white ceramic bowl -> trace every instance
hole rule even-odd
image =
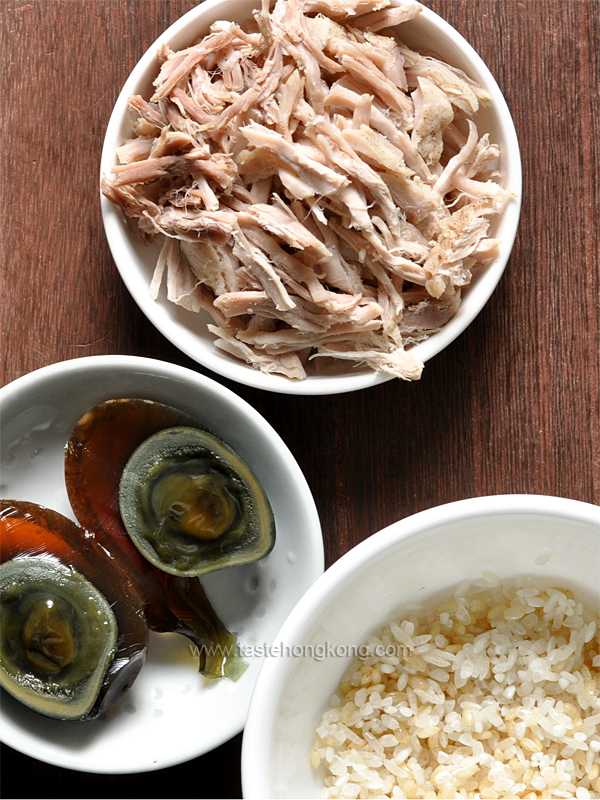
[[[531,574],[543,581],[555,580],[574,591],[600,613],[600,508],[576,501],[543,496],[509,495],[470,499],[430,509],[396,523],[361,543],[335,563],[302,598],[277,637],[276,646],[283,652],[300,652],[308,645],[305,656],[268,659],[264,666],[254,692],[244,736],[242,760],[243,792],[246,800],[313,798],[320,797],[320,775],[309,765],[309,755],[314,743],[315,730],[352,657],[327,657],[320,661],[309,656],[325,646],[358,647],[394,617],[403,604],[441,595],[464,579],[481,577],[482,570],[491,570],[502,578]]]
[[[22,377],[0,390],[1,435],[0,458],[2,481],[0,497],[37,502],[73,518],[66,492],[63,474],[64,446],[77,420],[94,405],[114,397],[140,397],[162,402],[184,410],[226,440],[253,469],[268,494],[276,520],[277,542],[270,556],[255,564],[225,569],[201,579],[222,621],[239,635],[243,647],[270,643],[295,603],[323,571],[323,547],[317,510],[302,472],[283,441],[261,415],[231,391],[195,372],[155,360],[122,356],[97,356],[58,363]],[[250,666],[236,684],[226,680],[209,684],[197,673],[197,661],[190,652],[187,639],[176,634],[151,634],[148,659],[132,689],[107,713],[106,718],[77,724],[44,718],[3,693],[0,715],[0,738],[13,748],[46,762],[82,771],[117,773],[145,771],[174,765],[205,753],[241,731],[262,660],[257,650],[246,659]]]
[[[207,316],[193,313],[167,301],[164,289],[156,302],[150,297],[149,288],[158,253],[157,246],[147,247],[130,233],[119,209],[102,196],[102,211],[106,233],[114,260],[130,293],[151,322],[176,346],[189,356],[218,374],[247,385],[281,393],[314,395],[340,393],[369,387],[391,379],[371,370],[349,367],[346,372],[332,376],[311,376],[299,383],[280,376],[263,374],[217,349],[212,336],[206,329]],[[501,146],[502,184],[515,194],[517,199],[509,203],[504,213],[492,219],[489,234],[502,240],[499,256],[486,267],[467,290],[457,315],[440,331],[412,350],[416,357],[426,362],[453,341],[479,313],[493,292],[507,263],[517,230],[520,208],[521,186],[521,165],[517,137],[509,110],[496,82],[480,57],[458,32],[425,6],[415,19],[401,26],[403,40],[412,47],[433,50],[449,63],[462,69],[481,84],[492,96],[492,108],[480,111],[476,118],[480,133],[489,132],[492,140]],[[156,54],[158,46],[164,43],[176,50],[187,46],[208,32],[209,26],[219,18],[242,22],[249,18],[251,10],[261,4],[256,0],[206,0],[174,23],[144,54],[132,72],[116,102],[106,133],[101,162],[101,174],[109,173],[116,162],[116,149],[130,134],[134,118],[127,105],[128,98],[135,93],[148,97],[152,94],[152,81],[158,72]]]

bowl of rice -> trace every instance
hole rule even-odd
[[[600,507],[572,500],[531,494],[475,498],[433,508],[402,520],[365,540],[335,563],[303,597],[282,628],[257,681],[245,732],[242,759],[244,798],[497,798],[598,798],[600,794]]]
[[[101,161],[103,221],[113,257],[130,294],[157,329],[191,358],[222,376],[261,389],[294,394],[331,394],[365,388],[395,377],[416,381],[425,363],[462,333],[491,297],[508,261],[520,217],[521,163],[515,127],[501,91],[483,61],[459,33],[424,5],[386,0],[280,0],[259,12],[259,0],[206,0],[177,21],[144,54],[123,87],[108,124]]]

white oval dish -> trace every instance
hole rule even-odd
[[[300,654],[266,661],[254,692],[244,736],[242,758],[243,795],[248,800],[320,797],[321,775],[308,763],[318,724],[353,657],[349,647],[357,648],[396,616],[406,603],[440,598],[464,579],[478,579],[486,569],[504,579],[531,573],[546,584],[553,581],[572,590],[600,614],[600,507],[572,500],[534,495],[504,495],[469,499],[433,508],[402,520],[366,539],[331,566],[298,603],[278,635],[275,645],[280,651]],[[339,646],[338,656],[317,655],[334,652]]]
[[[323,571],[323,547],[317,510],[305,479],[290,451],[267,421],[245,401],[217,383],[188,369],[155,360],[125,356],[97,356],[58,363],[33,372],[0,389],[1,439],[1,497],[36,502],[73,518],[64,483],[64,446],[77,420],[94,405],[115,397],[142,397],[174,406],[190,414],[230,444],[255,472],[270,499],[276,522],[277,542],[270,556],[254,564],[221,570],[201,580],[219,615],[230,630],[238,632],[242,648],[270,644],[294,604]],[[258,649],[246,659],[250,666],[236,684],[226,679],[209,685],[197,672],[197,663],[184,636],[152,633],[147,661],[134,685],[103,719],[79,723],[60,722],[38,715],[3,692],[0,716],[0,739],[25,754],[55,765],[88,772],[123,773],[160,769],[200,756],[242,731],[252,691],[262,662]]]
[[[156,301],[152,300],[149,289],[158,254],[157,246],[146,246],[130,232],[119,209],[102,196],[101,203],[104,226],[112,254],[125,285],[143,312],[162,334],[187,355],[222,376],[250,386],[275,392],[303,395],[335,394],[366,388],[392,379],[368,369],[348,367],[342,374],[311,376],[300,382],[256,370],[216,348],[213,337],[206,328],[207,315],[190,312],[168,301],[164,290]],[[432,50],[449,63],[462,69],[490,93],[493,104],[476,115],[480,133],[489,132],[492,140],[501,146],[502,184],[517,196],[500,216],[491,219],[490,235],[502,241],[498,256],[482,270],[465,292],[458,313],[438,332],[412,350],[415,357],[425,362],[441,351],[465,330],[485,305],[501,277],[511,252],[518,225],[522,184],[521,165],[517,136],[510,113],[499,87],[481,58],[459,33],[434,12],[424,7],[414,20],[401,25],[402,37],[410,47]],[[148,97],[152,92],[152,81],[158,73],[157,48],[164,43],[175,50],[185,47],[207,33],[211,24],[220,18],[243,23],[260,3],[256,0],[207,0],[179,19],[149,48],[132,71],[115,104],[107,129],[101,159],[101,174],[109,173],[116,162],[116,151],[131,130],[134,118],[127,105],[128,97],[138,94]]]

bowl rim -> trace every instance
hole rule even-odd
[[[425,536],[438,526],[481,517],[532,516],[550,516],[597,526],[600,538],[600,506],[585,502],[562,497],[531,494],[500,494],[465,499],[430,508],[399,520],[368,537],[345,554],[328,569],[303,596],[287,618],[275,641],[275,646],[282,644],[292,645],[302,640],[321,609],[329,603],[347,580],[368,570],[374,563],[402,546],[405,542]],[[278,669],[278,659],[268,659],[261,668],[252,697],[243,739],[242,752],[242,777],[243,797],[247,800],[262,800],[273,795],[270,783],[270,766],[273,750],[271,736],[282,691],[285,685],[286,669]]]
[[[301,502],[309,524],[303,527],[307,551],[304,566],[308,581],[315,582],[324,571],[324,547],[321,524],[315,501],[307,481],[298,463],[289,448],[271,424],[250,404],[231,390],[211,378],[185,367],[156,359],[125,355],[96,355],[66,360],[45,366],[24,375],[0,388],[0,419],[3,415],[6,401],[14,401],[24,392],[34,391],[37,384],[56,378],[62,378],[79,373],[100,372],[114,370],[133,373],[140,370],[146,374],[190,383],[212,394],[212,402],[225,404],[255,425],[256,429],[271,443],[293,478],[295,495]],[[67,754],[64,758],[57,758],[55,753],[47,753],[42,747],[35,753],[31,748],[31,740],[26,737],[23,741],[12,741],[2,726],[1,740],[14,749],[38,760],[57,766],[79,771],[114,774],[114,770],[102,765],[81,764]],[[231,724],[226,726],[210,745],[191,756],[184,754],[182,758],[160,764],[160,770],[206,754],[241,732],[245,722],[245,714],[231,715]],[[133,766],[131,770],[119,769],[118,774],[141,772],[139,766]]]
[[[191,341],[181,341],[178,324],[169,319],[164,319],[156,312],[159,307],[149,294],[141,294],[135,284],[131,260],[120,245],[134,236],[127,229],[121,212],[100,192],[101,212],[106,235],[113,259],[124,283],[135,302],[148,319],[171,343],[188,356],[220,376],[251,387],[284,394],[303,395],[327,395],[360,390],[392,380],[392,376],[368,370],[352,374],[351,370],[336,376],[309,376],[302,381],[293,381],[282,376],[264,373],[223,354],[214,346],[198,353]],[[438,332],[410,350],[415,356],[425,362],[443,350],[467,328],[487,303],[499,282],[506,267],[518,229],[522,192],[522,166],[516,129],[506,101],[492,73],[475,50],[460,33],[441,17],[422,4],[420,16],[440,35],[458,47],[481,77],[485,88],[490,92],[504,140],[504,149],[510,156],[504,183],[515,195],[501,214],[504,227],[508,229],[502,238],[498,258],[482,272],[480,280],[471,287],[472,307],[462,302],[458,313]],[[120,129],[128,112],[127,101],[137,83],[155,64],[157,47],[170,41],[198,18],[206,19],[208,24],[222,17],[217,11],[230,4],[231,0],[206,0],[185,14],[168,27],[145,52],[130,73],[115,103],[107,126],[101,155],[100,178],[114,166],[116,148],[120,142]],[[258,7],[258,0],[242,0],[250,6]]]

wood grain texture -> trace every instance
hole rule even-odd
[[[544,493],[600,503],[600,273],[600,143],[599,100],[600,4],[595,0],[429,0],[428,5],[455,26],[481,54],[504,91],[520,137],[524,172],[524,198],[520,230],[506,273],[488,305],[460,338],[427,365],[420,383],[394,381],[356,394],[319,398],[278,396],[228,383],[272,423],[294,453],[312,488],[322,520],[328,564],[375,531],[408,514],[465,497],[508,492]],[[122,285],[104,238],[97,191],[100,150],[111,108],[128,73],[145,50],[168,25],[195,4],[187,0],[6,0],[0,3],[2,143],[0,170],[2,227],[0,279],[3,383],[55,361],[88,355],[116,353],[151,356],[207,372],[177,351],[147,322]],[[239,758],[240,736],[212,753],[183,766],[144,776],[89,776],[50,767],[3,748],[4,797],[170,797],[193,793],[197,797],[240,797]]]

